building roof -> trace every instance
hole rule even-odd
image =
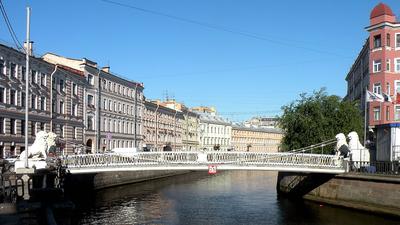
[[[64,65],[58,64],[56,64],[57,66],[65,70],[70,72],[81,76],[84,77],[84,73],[82,71],[78,70],[75,69]]]
[[[384,15],[394,16],[394,15],[390,7],[383,3],[379,3],[378,5],[374,7],[375,8],[371,11],[370,18],[370,19]]]
[[[200,121],[202,122],[206,122],[214,124],[225,125],[231,125],[231,122],[224,118],[214,114],[201,112],[196,112],[199,116],[200,114]]]
[[[232,125],[232,129],[237,130],[249,131],[256,132],[273,133],[283,134],[285,132],[282,129],[278,128],[272,128],[254,127],[248,127],[240,123],[235,123]]]

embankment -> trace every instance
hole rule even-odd
[[[347,174],[332,176],[321,174],[307,174],[279,172],[277,183],[277,190],[280,195],[285,195],[290,197],[299,198],[340,206],[379,213],[400,216],[400,176],[352,174]]]

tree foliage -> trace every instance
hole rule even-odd
[[[336,134],[343,133],[346,135],[351,131],[355,131],[359,134],[359,138],[363,136],[363,120],[356,102],[342,101],[339,96],[332,95],[328,95],[323,87],[320,91],[316,91],[310,96],[306,94],[301,94],[299,99],[287,105],[282,107],[283,115],[279,118],[281,128],[285,131],[285,135],[282,141],[282,149],[286,151],[308,146],[322,142],[334,138]],[[316,151],[322,151],[320,149]]]

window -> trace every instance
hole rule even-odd
[[[381,46],[381,35],[379,34],[380,35],[375,35],[374,38],[374,48],[380,48]]]
[[[391,92],[390,88],[390,84],[388,81],[386,84],[386,92],[389,96]]]
[[[41,99],[40,104],[40,110],[45,111],[46,109],[46,98],[44,97],[39,98]]]
[[[395,81],[395,93],[394,94],[400,93],[400,81]]]
[[[88,75],[87,80],[90,85],[94,85],[94,79],[93,75],[89,74]]]
[[[4,134],[5,133],[4,130],[4,123],[5,119],[2,117],[0,117],[0,134]]]
[[[77,139],[78,133],[78,128],[77,127],[73,127],[73,138],[76,139]]]
[[[53,77],[51,83],[52,81],[52,89],[57,90],[58,86],[57,88],[56,82],[56,78],[54,77]]]
[[[26,97],[25,93],[21,92],[21,106],[23,106],[24,107],[26,102],[24,101],[26,101]]]
[[[60,137],[64,137],[65,135],[65,134],[64,131],[65,133],[64,125],[60,125]]]
[[[400,33],[396,33],[395,36],[395,42],[396,40],[395,44],[395,48],[400,48]]]
[[[35,95],[31,95],[31,107],[32,109],[36,109],[36,96]]]
[[[46,123],[42,122],[40,124],[40,129],[41,131],[45,131],[45,124]]]
[[[18,75],[17,67],[16,64],[12,63],[10,65],[10,76],[17,77]]]
[[[388,32],[386,35],[386,44],[389,48],[390,46],[390,35]]]
[[[390,59],[387,59],[386,62],[386,71],[390,71]]]
[[[64,81],[65,80],[61,79],[59,81],[59,89],[60,87],[59,91],[65,92],[65,86]]]
[[[0,103],[5,103],[5,93],[4,95],[5,89],[2,87],[0,87]]]
[[[31,83],[37,83],[37,78],[36,80],[37,76],[37,72],[34,70],[32,70],[31,73]]]
[[[374,117],[374,121],[379,121],[380,119],[380,107],[374,107],[373,109]]]
[[[94,99],[93,95],[88,95],[88,99],[87,104],[89,106],[94,107]]]
[[[10,119],[10,134],[16,134],[16,126],[15,128],[16,123],[16,119]]]
[[[59,112],[60,114],[64,114],[64,102],[62,101],[60,101],[59,106]]]
[[[390,119],[390,107],[388,106],[386,106],[386,120],[389,121]]]
[[[52,104],[52,112],[54,113],[58,112],[56,111],[57,109],[56,105],[57,107],[56,101],[53,101]]]
[[[373,63],[373,71],[374,73],[382,71],[381,70],[381,60],[374,60]]]
[[[72,115],[74,116],[78,116],[78,105],[74,103],[72,105]]]
[[[32,136],[36,135],[36,123],[32,121],[31,122],[31,134]]]
[[[112,111],[112,102],[113,101],[109,100],[109,105],[108,110],[111,111]]]
[[[0,59],[0,74],[5,75],[4,70],[5,66],[4,68],[4,60]]]
[[[77,84],[73,83],[72,86],[72,91],[73,95],[77,95],[78,93],[78,88]]]
[[[395,72],[400,72],[400,58],[396,58],[394,59],[395,65]]]
[[[26,69],[23,65],[21,68],[21,78],[24,82],[26,79]]]
[[[20,129],[21,127],[21,135],[25,135],[25,120],[21,120]]]
[[[89,130],[93,130],[94,129],[93,124],[93,117],[92,116],[88,116],[87,119],[87,129]]]
[[[395,119],[396,121],[400,120],[400,106],[395,106]]]
[[[41,84],[42,86],[46,86],[46,74],[44,74],[42,73],[40,78],[41,80]]]
[[[107,101],[105,98],[103,101],[103,109],[106,110],[107,110]]]
[[[17,105],[16,92],[16,90],[10,90],[10,104],[13,105]]]

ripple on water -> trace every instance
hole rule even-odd
[[[94,202],[79,214],[78,224],[197,224],[201,225],[208,224],[260,224],[283,225],[334,225],[338,224],[355,225],[389,225],[400,224],[400,220],[346,209],[328,206],[321,207],[317,204],[309,202],[296,202],[285,199],[278,199],[276,192],[276,173],[259,171],[230,171],[211,176],[205,173],[195,173],[148,182],[118,187],[101,191],[96,194]]]

